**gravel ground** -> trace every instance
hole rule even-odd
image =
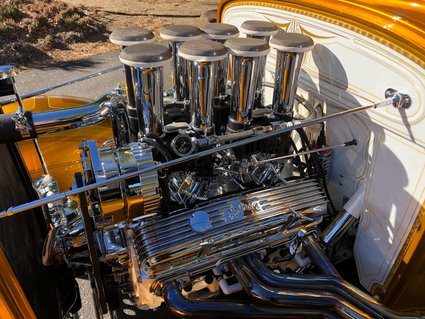
[[[124,1],[106,0],[62,0],[70,5],[81,5],[92,8],[98,13],[94,18],[98,19],[104,23],[107,35],[114,30],[127,27],[143,27],[152,30],[158,40],[159,38],[159,30],[163,25],[172,24],[187,24],[199,26],[206,22],[199,18],[205,11],[217,8],[219,0],[128,0]],[[69,45],[69,50],[65,50],[55,49],[48,53],[56,60],[67,61],[84,58],[103,53],[115,50],[116,46],[110,43],[107,38],[103,36],[103,40],[95,42],[90,42],[74,43]]]

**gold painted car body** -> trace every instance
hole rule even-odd
[[[36,317],[9,263],[3,251],[0,246],[0,318],[5,319],[15,319],[20,318],[31,319],[35,319]]]
[[[217,14],[217,21],[220,22],[225,10],[233,6],[247,5],[262,6],[268,7],[273,6],[279,7],[286,10],[297,11],[310,16],[343,26],[345,28],[356,30],[361,30],[363,34],[396,50],[405,55],[423,67],[425,67],[425,1],[421,0],[414,2],[410,1],[392,0],[374,0],[368,1],[358,0],[354,1],[336,0],[300,0],[278,1],[268,0],[262,1],[224,0],[219,3]]]
[[[105,122],[92,126],[44,135],[38,138],[39,144],[50,174],[56,178],[59,188],[63,191],[67,190],[73,183],[73,173],[82,171],[80,156],[79,147],[83,139],[94,140],[101,144],[105,141],[112,138],[112,132],[109,120]],[[32,112],[43,112],[66,108],[82,106],[94,102],[91,100],[82,98],[62,96],[39,96],[24,100],[25,109]],[[31,139],[17,143],[31,177],[35,179],[43,174],[42,166],[34,145]],[[17,107],[15,103],[3,108],[5,113],[15,112]]]
[[[225,0],[218,5],[217,19],[218,23],[228,7],[246,4],[252,5],[280,7],[316,17],[362,33],[401,53],[425,69],[425,1],[421,0],[412,1],[390,0],[351,1],[337,0],[305,0],[283,1],[261,0],[263,1]],[[417,231],[412,234],[399,257],[400,262],[394,273],[391,281],[386,283],[386,292],[384,301],[388,306],[400,309],[424,309],[425,281],[424,271],[425,267],[425,204],[423,204],[417,223]],[[82,170],[78,148],[83,138],[96,140],[101,143],[111,138],[112,134],[109,121],[95,126],[46,135],[39,138],[39,143],[50,172],[57,179],[60,189],[64,190],[73,184],[73,173]],[[0,309],[2,318],[36,318],[20,288],[0,249]],[[92,102],[82,98],[51,96],[41,96],[25,100],[25,109],[36,112],[79,106]],[[18,144],[32,178],[42,175],[42,167],[31,141],[25,141]],[[9,105],[3,108],[6,113],[14,112],[17,105]]]

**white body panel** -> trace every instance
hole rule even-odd
[[[383,285],[390,273],[416,219],[420,208],[425,199],[425,70],[395,51],[363,35],[327,22],[300,14],[274,8],[244,5],[230,8],[224,12],[223,21],[239,27],[243,21],[252,19],[269,21],[285,26],[285,31],[305,33],[313,37],[316,45],[312,52],[306,54],[301,75],[299,94],[310,100],[322,100],[327,114],[383,100],[386,88],[393,88],[409,94],[414,102],[409,109],[398,110],[390,106],[385,109],[372,110],[359,114],[333,120],[327,123],[328,144],[339,144],[355,138],[360,142],[357,147],[340,149],[334,152],[331,175],[330,188],[334,200],[339,208],[351,196],[361,183],[366,183],[367,188],[354,252],[361,282],[367,289],[371,289],[373,284]],[[273,82],[275,52],[272,50],[268,56],[266,76],[267,81]],[[271,102],[271,90],[267,90],[266,101]]]

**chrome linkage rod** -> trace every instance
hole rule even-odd
[[[231,143],[222,145],[166,162],[151,166],[140,170],[114,177],[102,182],[98,182],[40,199],[34,201],[10,208],[4,211],[0,212],[0,218],[7,217],[60,200],[64,200],[69,197],[101,187],[119,182],[123,180],[136,177],[140,175],[157,171],[217,153],[226,150],[267,139],[285,133],[312,125],[322,123],[328,120],[355,113],[358,113],[370,109],[384,107],[392,105],[397,108],[402,107],[406,107],[405,101],[410,98],[408,95],[396,92],[384,100],[370,105],[354,108],[306,121],[291,123],[287,126],[276,130],[254,136]],[[410,106],[410,102],[407,104]]]
[[[338,148],[342,148],[350,146],[358,145],[358,141],[355,139],[352,140],[341,144],[328,146],[323,147],[300,152],[283,156],[276,157],[263,160],[254,162],[257,164],[260,164],[270,162],[277,160],[282,160],[289,159],[300,156],[314,153],[318,153],[331,150]]]
[[[92,73],[88,75],[69,81],[59,84],[43,89],[23,94],[20,97],[22,100],[43,94],[59,88],[71,85],[103,75],[109,73],[122,69],[121,65],[113,67],[98,72]],[[13,98],[6,99],[2,101],[0,101],[0,107],[19,101],[17,97],[11,97]]]

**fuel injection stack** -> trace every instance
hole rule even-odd
[[[239,29],[232,25],[221,23],[210,23],[199,28],[187,25],[167,25],[160,30],[160,36],[165,42],[155,44],[152,32],[142,28],[131,28],[114,31],[110,37],[110,41],[122,47],[120,59],[124,66],[128,103],[127,110],[132,140],[145,136],[162,139],[169,134],[169,144],[174,146],[173,139],[181,133],[191,138],[226,135],[253,129],[256,125],[255,111],[259,109],[269,119],[279,121],[290,120],[292,116],[301,65],[305,52],[311,50],[314,44],[311,38],[302,34],[284,32],[268,21],[244,21]],[[267,57],[270,50],[276,50],[276,63],[272,104],[264,106],[264,79]],[[171,91],[164,91],[164,80],[170,76]],[[184,156],[186,152],[174,151],[177,156]],[[194,151],[197,147],[191,146],[187,151]]]

